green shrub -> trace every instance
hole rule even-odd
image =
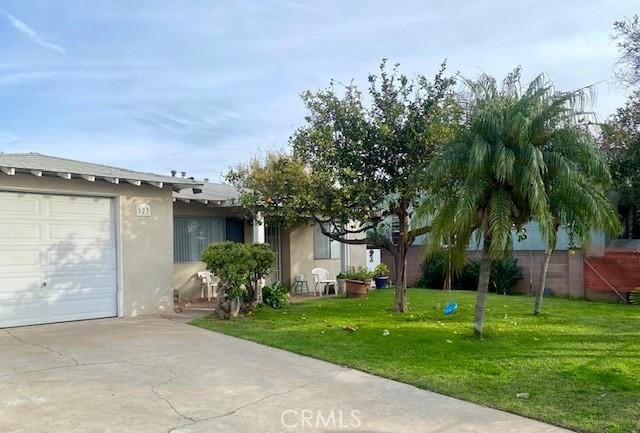
[[[456,274],[454,279],[453,286],[455,289],[472,290],[476,290],[478,284],[480,267],[480,262],[476,260],[468,260],[464,265],[462,270]]]
[[[287,288],[280,283],[277,282],[269,286],[266,286],[262,289],[263,303],[275,309],[281,308],[283,306],[288,304],[289,300],[289,292]]]
[[[260,280],[266,277],[271,271],[275,262],[275,255],[269,244],[245,244],[244,245],[248,252],[251,259],[250,268],[250,283],[247,289],[247,302],[251,302],[256,303],[260,297],[260,290],[259,288]]]
[[[515,286],[517,282],[523,279],[523,274],[516,258],[510,257],[500,260],[494,260],[492,263],[490,285],[489,290],[496,293],[503,294],[511,294],[511,289]]]
[[[220,289],[224,295],[218,297],[217,313],[220,317],[229,318],[237,315],[236,301],[239,301],[241,312],[245,313],[254,310],[260,297],[259,281],[266,276],[271,269],[275,260],[275,256],[268,244],[245,244],[227,241],[211,244],[203,251],[202,260],[206,265],[207,269],[217,276],[220,280]]]
[[[428,256],[422,264],[421,269],[421,276],[416,284],[421,287],[436,289],[442,289],[446,278],[447,264],[447,260],[445,256],[441,254]]]
[[[504,294],[510,294],[512,288],[523,276],[521,269],[517,263],[517,259],[510,257],[500,260],[493,260],[492,263],[489,291]],[[428,258],[423,262],[422,267],[421,277],[417,284],[421,287],[440,289],[444,287],[448,265],[446,256],[442,255],[435,255]],[[454,273],[453,284],[453,289],[472,290],[476,290],[478,283],[480,268],[480,261],[476,260],[467,260],[462,269]]]
[[[250,284],[250,274],[252,267],[252,258],[250,253],[244,245],[244,244],[227,241],[211,244],[203,251],[202,260],[206,265],[207,269],[215,274],[220,280],[225,289],[225,297],[228,299],[241,299],[244,294],[246,285]]]

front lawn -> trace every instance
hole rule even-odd
[[[559,299],[545,299],[542,316],[536,317],[531,314],[533,299],[529,297],[492,295],[488,299],[484,342],[472,338],[472,321],[475,292],[448,292],[412,288],[409,293],[410,313],[402,315],[390,311],[393,295],[391,290],[375,291],[362,300],[328,298],[291,305],[279,311],[264,307],[250,316],[230,321],[222,321],[211,318],[195,320],[194,325],[314,357],[411,384],[419,387],[581,431],[597,433],[633,433],[640,416],[640,307]],[[450,299],[459,303],[459,310],[451,316],[444,316],[441,309]],[[516,393],[529,393],[529,399],[517,398]],[[356,328],[355,332],[344,331],[345,326]]]

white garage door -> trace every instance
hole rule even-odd
[[[96,318],[117,316],[117,282],[115,221],[112,198],[32,194],[0,191],[0,327],[16,326]]]

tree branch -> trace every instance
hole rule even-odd
[[[425,225],[425,226],[414,229],[409,231],[407,235],[409,245],[413,244],[416,238],[422,235],[424,235],[430,232],[431,230],[431,226],[429,225]]]
[[[394,254],[395,250],[395,247],[390,240],[385,237],[369,238],[369,237],[361,239],[345,239],[339,234],[334,233],[326,229],[323,224],[320,224],[320,229],[323,234],[324,235],[335,241],[343,243],[350,245],[374,245],[384,249]]]

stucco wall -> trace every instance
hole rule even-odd
[[[136,186],[129,184],[114,185],[105,181],[90,182],[79,179],[67,180],[55,177],[39,177],[23,174],[17,174],[13,176],[0,175],[0,189],[20,189],[26,192],[93,195],[91,194],[106,194],[115,196],[116,206],[119,211],[121,254],[120,258],[122,281],[122,313],[126,316],[133,316],[171,311],[173,302],[172,296],[173,234],[171,188],[166,186],[162,189],[148,185]],[[151,208],[151,217],[135,217],[135,210],[137,204],[148,204]]]
[[[202,294],[202,284],[197,275],[198,272],[205,270],[205,264],[202,262],[190,262],[186,263],[173,263],[173,288],[178,291],[180,300],[190,300],[200,298]]]
[[[350,259],[349,266],[354,267],[367,267],[368,254],[367,250],[366,245],[349,245],[348,248]]]
[[[334,259],[320,259],[316,260],[314,257],[314,235],[313,226],[307,225],[303,225],[290,232],[289,244],[290,264],[290,286],[294,286],[296,275],[301,274],[305,275],[305,278],[311,289],[313,284],[313,276],[311,272],[313,268],[320,267],[326,269],[335,276],[340,272],[341,262],[340,258]]]
[[[288,243],[286,248],[283,248],[283,255],[286,250],[289,263],[289,273],[282,273],[288,277],[288,284],[293,287],[296,275],[301,274],[305,275],[305,280],[309,283],[310,289],[313,284],[313,276],[311,272],[312,269],[318,267],[326,269],[335,276],[341,272],[341,259],[314,259],[314,233],[313,226],[309,225],[303,225],[290,231],[288,235]],[[348,247],[349,261],[349,266],[366,266],[366,245],[351,245]]]

